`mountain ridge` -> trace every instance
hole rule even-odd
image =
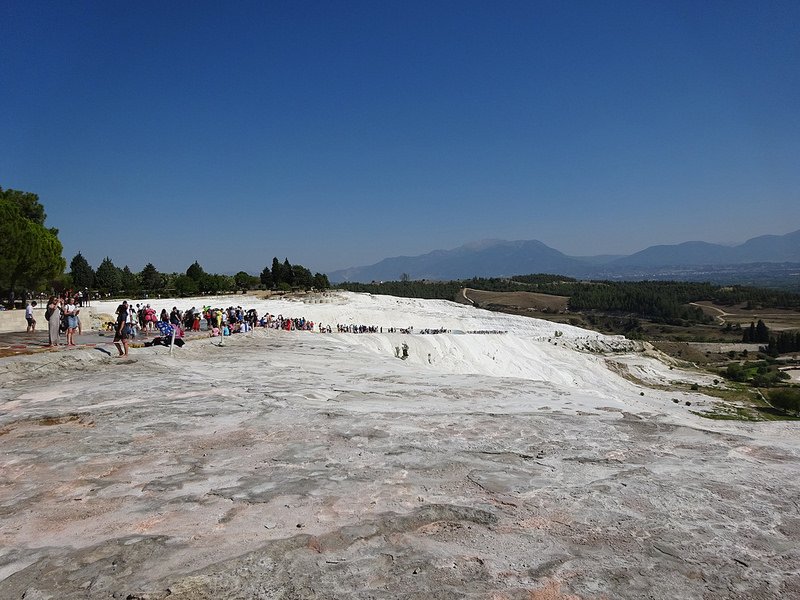
[[[621,272],[631,269],[661,269],[671,267],[689,267],[759,263],[800,263],[800,230],[782,235],[763,235],[752,238],[738,245],[728,246],[701,241],[692,241],[668,245],[655,245],[627,256],[604,255],[584,257],[569,256],[537,240],[503,240],[489,239],[470,242],[453,249],[437,249],[421,255],[388,257],[374,264],[337,270],[327,273],[333,283],[345,281],[362,282],[400,279],[404,274],[413,279],[445,280],[478,277],[496,277],[539,272],[547,272],[580,277],[592,277],[600,273]]]

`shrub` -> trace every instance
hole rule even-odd
[[[732,380],[739,382],[743,382],[747,380],[747,373],[742,366],[737,363],[729,364],[726,370],[726,377]]]
[[[781,388],[768,391],[768,400],[774,407],[787,412],[793,412],[796,416],[800,416],[800,388]]]

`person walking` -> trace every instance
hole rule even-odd
[[[128,305],[127,301],[125,301],[116,309],[117,320],[115,330],[115,337],[113,341],[119,352],[119,357],[128,357],[128,339],[129,335],[127,327],[128,327],[129,316]]]
[[[27,333],[35,333],[36,321],[34,317],[33,309],[37,302],[28,300],[26,307],[25,317],[27,322]]]
[[[59,331],[62,318],[62,314],[60,300],[53,296],[48,301],[46,312],[46,319],[48,322],[48,328],[49,340],[48,347],[57,347],[59,344]]]

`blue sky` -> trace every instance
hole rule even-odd
[[[8,0],[0,4],[0,83],[0,186],[39,193],[50,225],[59,228],[67,261],[80,250],[95,267],[106,256],[137,271],[149,261],[162,271],[184,271],[196,258],[209,272],[258,271],[276,256],[322,271],[376,262],[389,256],[418,254],[486,238],[537,239],[570,255],[629,254],[650,245],[695,240],[735,244],[757,235],[800,229],[800,2],[388,2],[46,2]]]

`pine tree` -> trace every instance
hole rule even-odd
[[[186,271],[186,275],[191,278],[196,282],[200,282],[203,278],[205,276],[205,272],[198,262],[199,261],[195,261]]]
[[[142,288],[147,291],[153,291],[160,290],[163,286],[163,278],[152,263],[148,263],[141,272],[139,276]]]
[[[121,287],[125,292],[130,293],[138,292],[139,287],[139,283],[137,275],[131,271],[127,264],[121,271]]]
[[[269,266],[265,266],[260,275],[260,281],[267,289],[271,289],[273,286],[273,276]]]
[[[755,336],[754,341],[758,343],[769,343],[769,331],[767,327],[762,320],[759,320],[756,326],[755,331]]]
[[[272,273],[273,286],[277,287],[280,283],[284,282],[282,266],[277,257],[274,257],[272,261],[272,266],[271,275]]]
[[[80,251],[73,258],[70,264],[70,272],[74,289],[82,289],[91,288],[94,284],[94,279],[95,275],[94,271],[86,259],[82,255]]]
[[[109,257],[106,257],[101,263],[96,272],[95,277],[95,283],[98,288],[104,291],[112,293],[119,290],[121,286],[121,271],[113,263]]]
[[[295,285],[295,281],[294,272],[290,263],[286,257],[282,267],[283,275],[283,281],[291,287],[291,286]]]

